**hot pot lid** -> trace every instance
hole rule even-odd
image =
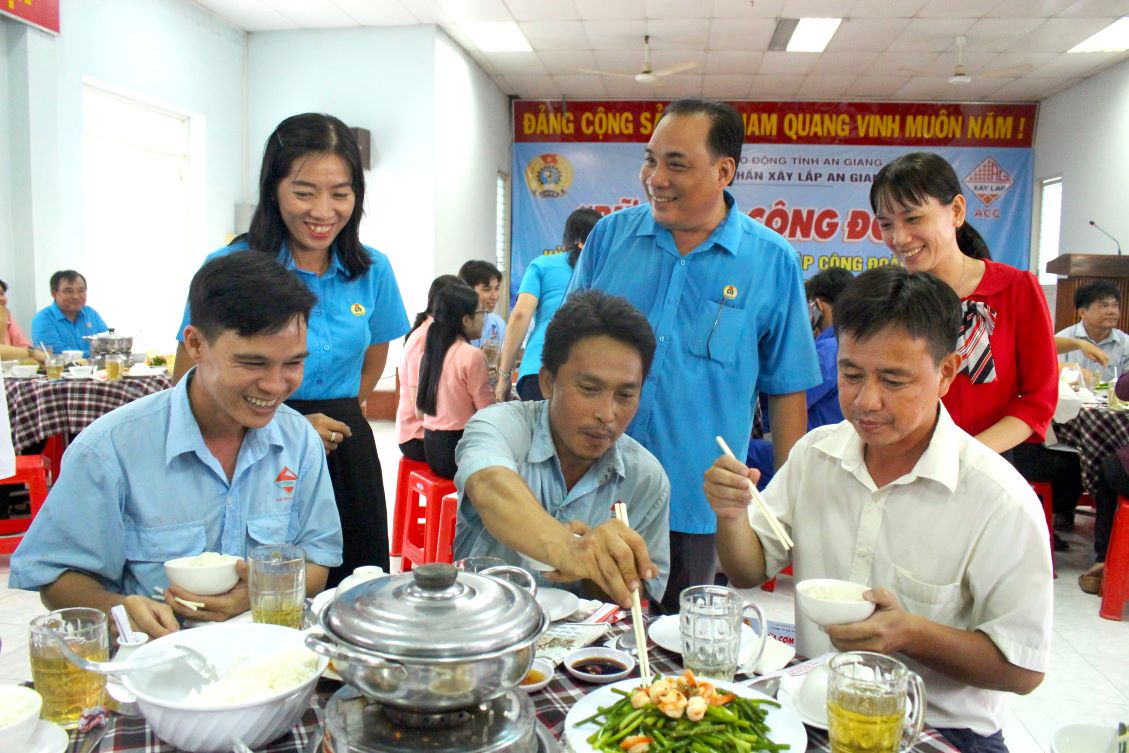
[[[532,594],[509,581],[481,574],[463,572],[448,564],[434,563],[418,566],[408,573],[370,581],[348,590],[322,611],[320,621],[327,634],[352,646],[372,651],[387,658],[450,659],[470,658],[501,651],[531,640],[540,634],[545,622],[543,611]]]

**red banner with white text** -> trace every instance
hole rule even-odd
[[[60,0],[0,0],[0,13],[10,16],[16,19],[56,34],[60,33]]]

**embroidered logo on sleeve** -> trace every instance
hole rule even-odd
[[[285,466],[276,478],[275,485],[280,489],[289,497],[293,494],[298,478],[296,474]]]
[[[363,316],[366,312],[365,308],[362,304],[358,303],[354,303],[351,307],[351,311],[353,315],[358,317]]]

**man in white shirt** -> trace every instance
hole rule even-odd
[[[1098,381],[1114,382],[1129,366],[1129,335],[1116,327],[1120,317],[1120,296],[1117,287],[1109,281],[1098,280],[1079,287],[1075,292],[1074,301],[1079,321],[1055,334],[1055,339],[1060,361],[1075,363],[1095,376]]]
[[[869,585],[866,597],[878,606],[867,620],[820,630],[797,607],[798,651],[811,656],[830,650],[866,650],[895,655],[925,679],[927,703],[926,720],[962,751],[1006,752],[1001,733],[1007,692],[1027,694],[1041,684],[1047,664],[1052,620],[1052,578],[1047,527],[1031,488],[1009,463],[956,426],[940,402],[961,365],[955,348],[960,326],[960,304],[954,292],[938,278],[890,266],[862,273],[836,302],[840,402],[846,421],[814,430],[800,440],[765,492],[769,507],[795,542],[794,551],[785,550],[757,506],[750,506],[747,480],[758,475],[733,459],[720,457],[706,473],[705,494],[718,517],[718,557],[734,585],[749,588],[793,563],[796,579],[835,577]]]

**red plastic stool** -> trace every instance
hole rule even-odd
[[[1049,543],[1052,554],[1052,566],[1053,564],[1054,540],[1053,515],[1053,496],[1052,487],[1049,482],[1045,482],[1031,481],[1030,484],[1036,495],[1040,498],[1047,526],[1049,538]]]
[[[456,490],[453,481],[436,476],[428,469],[410,472],[408,478],[408,489],[407,512],[401,540],[401,568],[403,572],[411,571],[412,566],[434,561],[439,525],[442,498]]]
[[[402,455],[398,467],[393,519],[393,530],[390,545],[389,556],[401,556],[401,544],[406,520],[408,515],[409,505],[408,495],[410,488],[408,482],[408,475],[414,471],[425,471],[429,470],[427,463],[423,461],[417,461]]]
[[[440,506],[439,525],[433,562],[453,563],[453,541],[456,531],[458,504],[457,493],[452,493],[443,497]]]
[[[1100,616],[1105,619],[1121,621],[1126,600],[1129,600],[1129,498],[1121,496],[1118,501],[1102,578]]]
[[[0,484],[14,484],[21,483],[27,485],[31,509],[30,517],[5,520],[0,520],[0,554],[12,554],[21,542],[24,534],[41,508],[47,496],[47,470],[50,462],[41,455],[22,455],[16,457],[16,473],[7,479],[0,480]]]
[[[776,584],[776,576],[762,584],[761,589],[767,592],[774,592]],[[791,565],[789,565],[780,572],[781,575],[786,575],[793,576],[793,570]]]

